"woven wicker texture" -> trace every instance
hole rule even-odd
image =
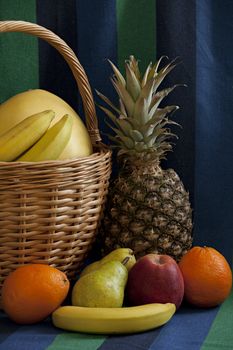
[[[0,162],[0,291],[4,280],[9,273],[19,266],[28,263],[45,263],[56,267],[65,272],[70,279],[76,276],[83,261],[93,244],[101,217],[107,193],[111,171],[111,152],[101,141],[93,98],[89,82],[84,70],[74,53],[61,38],[52,32],[36,24],[20,21],[0,21],[0,32],[24,32],[41,38],[57,49],[68,64],[75,78],[83,103],[87,127],[92,140],[94,152],[91,156],[72,160],[37,162],[28,163],[18,162]]]

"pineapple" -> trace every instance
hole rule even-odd
[[[100,98],[107,104],[107,108],[100,106],[109,118],[111,127],[115,134],[108,136],[118,150],[117,156],[119,163],[119,173],[117,178],[111,183],[103,219],[101,224],[100,233],[103,255],[119,247],[130,247],[137,258],[148,253],[168,254],[178,261],[190,248],[192,244],[192,211],[189,199],[189,195],[186,191],[182,182],[176,172],[172,169],[162,170],[160,162],[166,157],[166,153],[172,149],[171,138],[177,136],[170,130],[169,125],[176,123],[168,117],[180,107],[173,105],[159,108],[163,99],[179,85],[157,90],[166,76],[177,64],[175,59],[160,69],[162,56],[154,65],[150,64],[141,76],[138,62],[132,55],[125,63],[126,75],[125,78],[113,63],[109,61],[114,73],[111,79],[113,85],[119,97],[119,106],[115,106],[107,97],[97,91]]]

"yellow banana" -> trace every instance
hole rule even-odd
[[[23,120],[1,135],[0,136],[0,161],[10,161],[14,160],[34,144],[42,137],[49,127],[51,122],[55,115],[54,111],[50,110],[45,111],[31,115]]]
[[[175,305],[171,303],[162,304],[158,303],[153,303],[144,305],[118,308],[97,308],[73,306],[62,306],[53,312],[52,319],[54,326],[66,330],[88,333],[105,334],[112,334],[135,333],[152,329],[161,326],[168,322],[176,311]]]
[[[27,152],[17,159],[19,161],[25,161],[27,162],[51,160],[56,160],[60,155],[69,141],[71,135],[73,120],[70,115],[66,114],[59,121],[46,131],[46,133],[40,138],[38,142],[33,145]]]

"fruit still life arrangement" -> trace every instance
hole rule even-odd
[[[31,162],[64,159],[70,159],[80,157],[88,156],[93,153],[91,140],[85,125],[75,111],[63,100],[59,97],[47,91],[39,89],[35,89],[20,93],[12,97],[0,105],[0,161],[20,161]]]
[[[22,324],[32,324],[41,321],[50,316],[54,326],[64,330],[100,334],[113,334],[136,333],[156,328],[166,324],[179,309],[184,301],[195,307],[207,308],[219,305],[227,298],[231,291],[232,285],[232,272],[224,256],[214,248],[193,246],[183,257],[178,264],[171,256],[150,253],[136,259],[131,249],[125,247],[116,249],[101,259],[85,266],[72,286],[63,272],[51,266],[40,264],[27,264],[19,267],[8,275],[3,283],[2,294],[2,303],[4,311],[15,322]],[[69,292],[71,298],[67,297]]]
[[[178,65],[175,59],[160,69],[162,57],[154,65],[150,64],[142,75],[140,71],[138,61],[132,55],[125,64],[126,78],[122,75],[116,66],[110,61],[113,72],[112,82],[119,98],[119,106],[115,106],[108,98],[97,91],[98,95],[109,107],[100,106],[111,122],[109,126],[115,134],[108,136],[118,150],[117,156],[119,168],[118,176],[109,187],[108,198],[99,232],[102,250],[102,258],[84,267],[82,271],[77,271],[76,281],[70,281],[65,273],[59,269],[45,264],[25,264],[12,271],[4,280],[2,290],[2,307],[11,320],[19,324],[32,324],[40,322],[49,317],[55,327],[69,331],[102,334],[118,334],[142,332],[166,325],[185,302],[195,307],[207,308],[217,306],[224,302],[231,292],[232,284],[232,271],[224,256],[214,248],[192,246],[192,211],[188,193],[176,172],[172,169],[162,169],[161,161],[172,148],[170,138],[177,137],[170,128],[178,124],[170,119],[170,115],[178,109],[177,105],[159,106],[163,101],[178,85],[158,90],[164,79]],[[69,159],[88,156],[93,152],[91,141],[86,128],[79,117],[65,101],[46,91],[37,89],[24,92],[14,96],[0,105],[0,161],[9,162],[13,161],[26,162]]]

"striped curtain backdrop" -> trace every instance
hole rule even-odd
[[[107,95],[113,100],[117,99],[109,79],[111,72],[107,59],[111,60],[123,69],[125,60],[132,53],[139,59],[142,68],[162,55],[166,55],[171,59],[178,56],[182,63],[172,72],[166,84],[183,83],[189,87],[176,89],[166,102],[178,104],[181,108],[173,118],[183,126],[177,130],[179,137],[173,151],[163,163],[163,167],[172,167],[177,171],[190,194],[193,209],[194,225],[194,244],[210,245],[221,251],[231,263],[233,248],[233,217],[232,213],[233,197],[233,167],[232,163],[233,141],[232,133],[233,125],[233,64],[232,60],[233,46],[230,39],[233,34],[232,16],[233,12],[233,2],[229,0],[222,2],[214,0],[80,0],[0,0],[0,20],[23,20],[37,23],[53,31],[66,41],[76,53],[88,76],[97,103],[96,89]],[[18,33],[9,33],[0,35],[0,102],[4,101],[16,93],[38,87],[48,90],[60,96],[82,115],[81,100],[74,80],[68,66],[56,51],[46,43],[33,37]],[[109,131],[104,121],[104,115],[98,110],[99,125],[104,141],[108,142],[105,134]]]

